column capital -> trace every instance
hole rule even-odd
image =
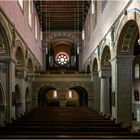
[[[10,56],[0,56],[0,61],[10,63],[11,62],[16,64],[16,59]]]
[[[93,71],[92,74],[92,76],[98,76],[99,74],[99,72],[97,71]]]
[[[114,57],[109,61],[112,62],[114,61],[119,62],[121,60],[122,61],[123,60],[127,60],[125,59],[132,61],[134,61],[132,60],[136,57],[132,55],[119,55]]]
[[[104,67],[100,69],[99,72],[99,77],[102,78],[109,78],[111,75],[111,68],[109,67]]]

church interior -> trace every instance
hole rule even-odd
[[[137,0],[80,0],[14,0],[10,1],[2,0],[0,2],[0,139],[16,138],[27,139],[34,138],[67,139],[122,139],[140,139],[140,2]]]

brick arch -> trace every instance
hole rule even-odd
[[[127,16],[124,16],[121,21],[118,27],[117,34],[116,32],[116,37],[115,41],[116,40],[115,44],[116,48],[115,46],[116,51],[116,55],[125,54],[123,53],[131,55],[133,51],[133,48],[130,46],[134,46],[134,44],[136,40],[136,38],[133,38],[139,35],[140,33],[140,22],[138,21],[137,21],[140,17],[140,14],[140,13],[136,12],[132,10],[127,13]],[[139,18],[135,18],[137,19],[135,20],[134,15],[135,13],[136,17],[139,17]]]
[[[133,53],[133,49],[134,49],[133,47],[137,38],[138,34],[138,27],[136,21],[132,20],[129,20],[123,27],[120,34],[118,41],[116,53],[117,53],[117,55],[125,54],[129,54],[132,55]]]
[[[110,62],[109,61],[111,58],[111,54],[110,47],[109,46],[105,46],[102,52],[101,57],[100,66],[103,67],[110,66]]]

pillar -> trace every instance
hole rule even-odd
[[[100,112],[104,113],[105,114],[110,114],[110,100],[109,85],[110,72],[110,68],[108,67],[104,68],[101,69],[99,74],[100,78],[100,85],[101,83],[100,88],[101,86],[100,91]]]
[[[63,87],[61,87],[59,91],[60,95],[60,106],[66,106],[66,94],[65,96],[66,92],[66,89]]]
[[[122,121],[124,126],[132,125],[131,124],[131,116],[132,96],[132,75],[133,73],[132,68],[133,60],[134,56],[127,56],[121,55],[123,56],[118,56],[112,59],[111,61],[113,69],[112,74],[113,72],[112,79],[112,90],[115,94],[115,100],[114,113],[114,117],[115,117],[117,122],[121,122]]]
[[[98,72],[93,72],[93,76],[92,74],[93,78],[93,100],[94,98],[93,105],[93,109],[97,111],[100,111],[100,81]]]
[[[16,60],[15,59],[11,57],[7,57],[6,59],[5,57],[5,61],[9,62],[8,63],[7,77],[6,78],[7,80],[6,91],[7,89],[6,94],[6,101],[7,105],[6,114],[6,120],[4,121],[11,122],[11,118],[14,118],[15,114],[15,107],[12,106],[12,95],[15,91],[15,64]]]

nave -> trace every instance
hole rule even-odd
[[[122,127],[121,123],[116,125],[115,120],[111,120],[110,117],[94,111],[92,109],[85,107],[74,107],[70,106],[68,107],[54,107],[38,108],[28,113],[27,113],[23,116],[22,117],[12,121],[12,123],[8,124],[7,123],[5,127],[0,127],[0,138],[22,138],[26,139],[31,138],[35,139],[35,138],[68,139],[74,139],[72,138],[79,139],[87,138],[92,139],[105,139],[103,138],[111,139],[122,138],[127,139],[136,138],[140,138],[140,133],[132,132],[131,132],[130,128],[126,128]]]

